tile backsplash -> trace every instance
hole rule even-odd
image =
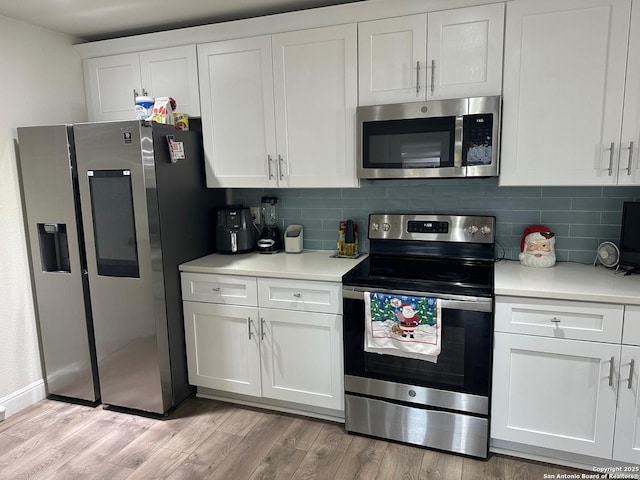
[[[304,248],[335,250],[339,220],[353,219],[359,226],[361,251],[368,251],[367,226],[369,213],[424,213],[492,215],[496,217],[496,258],[517,259],[522,232],[529,224],[545,224],[556,234],[556,254],[559,261],[590,263],[594,261],[597,246],[605,239],[619,243],[622,206],[624,201],[635,200],[640,201],[640,187],[499,187],[497,178],[481,179],[389,180],[367,181],[358,189],[232,189],[233,203],[259,207],[261,195],[273,195],[279,198],[281,227],[301,223],[304,227]]]

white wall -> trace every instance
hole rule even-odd
[[[0,16],[0,63],[2,70],[0,77],[0,404],[7,403],[7,415],[13,414],[19,404],[17,397],[28,398],[27,392],[35,386],[43,383],[32,296],[15,156],[16,127],[20,126],[77,122],[86,121],[86,110],[81,59],[72,47],[73,38]]]

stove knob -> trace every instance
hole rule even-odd
[[[479,230],[477,226],[473,225],[472,225],[468,228],[468,232],[472,235],[475,235],[478,231]]]
[[[491,233],[492,230],[490,226],[484,225],[486,226],[481,227],[480,231],[483,235],[487,235]]]
[[[384,231],[386,232],[390,230],[391,227],[390,224],[385,222],[382,226]]]
[[[380,226],[379,223],[375,222],[371,224],[371,228],[374,232],[375,231],[379,230]]]

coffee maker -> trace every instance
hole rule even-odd
[[[265,196],[261,198],[261,219],[263,227],[257,243],[257,251],[261,253],[276,253],[282,250],[282,238],[278,226],[278,198],[271,196]]]

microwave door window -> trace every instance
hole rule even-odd
[[[97,268],[98,275],[105,276],[139,278],[139,270],[135,229],[131,179],[129,170],[105,170],[89,172],[89,178]]]
[[[423,134],[411,134],[403,138],[403,142],[399,147],[399,151],[401,168],[437,168],[446,165],[449,157],[449,135],[445,132],[435,132],[427,135]]]
[[[365,168],[410,169],[423,169],[447,167],[453,166],[453,150],[455,117],[446,118],[372,122],[364,125],[363,159]]]

